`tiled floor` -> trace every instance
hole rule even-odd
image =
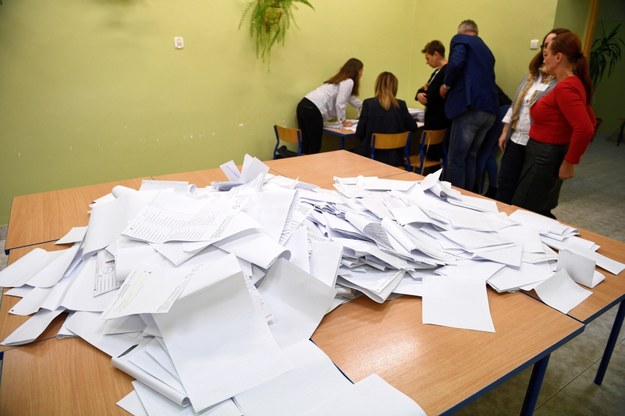
[[[539,416],[625,416],[625,329],[621,329],[619,338],[602,385],[598,387],[593,381],[618,309],[617,305],[611,310],[587,325],[583,333],[554,352],[551,356],[535,414]],[[575,177],[563,185],[559,206],[553,211],[559,220],[593,231],[620,241],[625,241],[625,144],[617,147],[615,141],[597,137],[590,145],[575,173]],[[501,385],[458,412],[458,416],[478,415],[509,416],[519,414],[531,372],[530,368]]]
[[[602,386],[595,385],[593,381],[618,307],[614,308],[588,325],[583,333],[554,352],[551,356],[535,414],[539,416],[565,415],[570,416],[625,416],[625,330],[622,330]],[[559,207],[554,212],[560,220],[588,229],[621,241],[625,241],[625,187],[622,182],[625,178],[625,144],[617,147],[614,141],[596,139],[589,148],[576,171],[575,178],[563,186]],[[531,367],[475,401],[456,414],[464,416],[472,415],[507,416],[519,414],[531,371]],[[0,271],[7,263],[3,252],[6,235],[6,225],[0,228]]]

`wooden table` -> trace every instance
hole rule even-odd
[[[396,167],[390,166],[345,150],[339,150],[298,157],[273,160],[265,163],[281,175],[292,178],[297,178],[301,181],[315,184],[324,188],[332,188],[334,177],[374,176],[381,177],[406,173],[406,171]]]
[[[64,235],[73,227],[84,226],[88,224],[89,218],[89,204],[98,198],[109,193],[117,185],[138,189],[141,185],[143,178],[133,179],[94,185],[66,189],[33,194],[14,197],[9,220],[5,249],[7,253],[14,248],[51,241],[56,241]]]
[[[363,297],[339,307],[325,318],[314,335],[313,340],[356,382],[374,371],[417,401],[429,414],[453,411],[530,365],[536,364],[524,409],[529,414],[533,410],[550,352],[583,331],[583,324],[519,293],[500,295],[489,290],[490,305],[496,330],[495,334],[421,324],[421,302],[419,298],[405,297],[379,305]],[[0,414],[99,414],[119,411],[113,404],[131,391],[130,378],[111,367],[110,358],[82,340],[45,340],[5,351],[2,382],[0,386]],[[401,170],[343,150],[315,155],[266,162],[277,173],[330,188],[334,176],[348,177],[360,175],[392,178],[406,173]],[[91,197],[64,199],[68,218],[61,218],[70,226],[75,226],[90,200],[109,191],[96,185],[97,190],[85,189],[80,193]],[[215,171],[209,168],[209,172],[174,175],[160,175],[159,179],[193,180],[196,175],[206,181]],[[5,325],[6,318],[4,314],[0,319],[0,329]],[[15,259],[22,251],[13,251],[11,261]],[[41,222],[47,221],[43,210]]]
[[[605,280],[590,290],[594,293],[567,314],[585,324],[591,322],[619,303],[619,308],[608,339],[594,382],[601,386],[604,377],[625,318],[625,271],[615,275],[605,270],[597,269],[605,275]],[[580,237],[593,241],[600,246],[598,253],[620,262],[625,262],[625,243],[620,242],[580,228]]]
[[[345,139],[348,138],[355,137],[355,132],[347,128],[331,127],[324,126],[323,132],[329,135],[334,136],[339,138],[339,145],[341,150],[345,150]]]
[[[379,304],[362,297],[343,305],[325,317],[312,339],[352,381],[357,382],[374,372],[412,398],[429,414],[453,413],[466,404],[534,363],[541,362],[545,367],[550,353],[583,331],[582,324],[521,293],[498,294],[489,289],[488,296],[496,333],[490,333],[422,324],[421,298],[405,297]]]
[[[593,294],[570,311],[568,315],[582,323],[588,324],[618,304],[619,308],[608,339],[594,382],[599,385],[602,383],[622,326],[625,319],[625,271],[621,272],[618,276],[604,270],[596,268],[606,276],[605,280],[594,288],[588,288]],[[598,252],[614,260],[625,263],[625,243],[621,242],[581,228],[570,225],[580,230],[580,237],[593,241],[600,246]],[[405,180],[420,180],[422,176],[406,172],[401,174],[391,176],[392,179]],[[499,209],[509,215],[521,208],[496,201]],[[527,294],[538,300],[537,294],[533,291],[523,293]],[[463,190],[463,193],[475,196],[482,196]]]
[[[52,339],[5,351],[2,367],[2,381],[0,385],[0,415],[61,415],[65,416],[100,415],[129,415],[126,411],[114,404],[132,391],[131,377],[113,367],[109,356],[86,343],[83,339],[73,338],[60,340]]]

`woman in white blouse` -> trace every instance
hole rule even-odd
[[[555,86],[556,81],[554,77],[546,74],[541,70],[543,65],[543,55],[542,51],[555,36],[562,33],[571,32],[567,29],[558,28],[552,30],[545,36],[541,49],[529,64],[529,74],[520,84],[512,104],[503,119],[503,129],[499,141],[499,147],[503,151],[498,178],[496,200],[509,204],[516,189],[525,157],[525,147],[529,140],[530,120],[530,107],[540,98]]]
[[[353,124],[346,119],[346,109],[348,102],[359,111],[363,103],[358,99],[359,83],[363,69],[363,63],[355,58],[350,58],[341,68],[338,73],[326,81],[319,87],[306,95],[298,104],[297,109],[298,126],[302,133],[302,153],[307,154],[318,153],[321,147],[321,141],[323,130],[323,122],[335,118],[347,128]]]

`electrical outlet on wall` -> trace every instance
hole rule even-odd
[[[175,36],[177,37],[174,37],[174,47],[177,49],[182,49],[184,46],[184,41],[183,37],[179,36]]]

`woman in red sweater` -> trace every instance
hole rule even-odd
[[[591,105],[592,86],[587,59],[583,56],[580,39],[573,33],[563,33],[557,35],[543,51],[544,59],[544,72],[555,76],[557,83],[553,90],[535,103],[530,112],[532,118],[525,160],[519,183],[512,199],[512,204],[554,218],[551,210],[557,206],[560,188],[563,181],[573,177],[575,168],[594,134],[594,128],[596,121]]]

